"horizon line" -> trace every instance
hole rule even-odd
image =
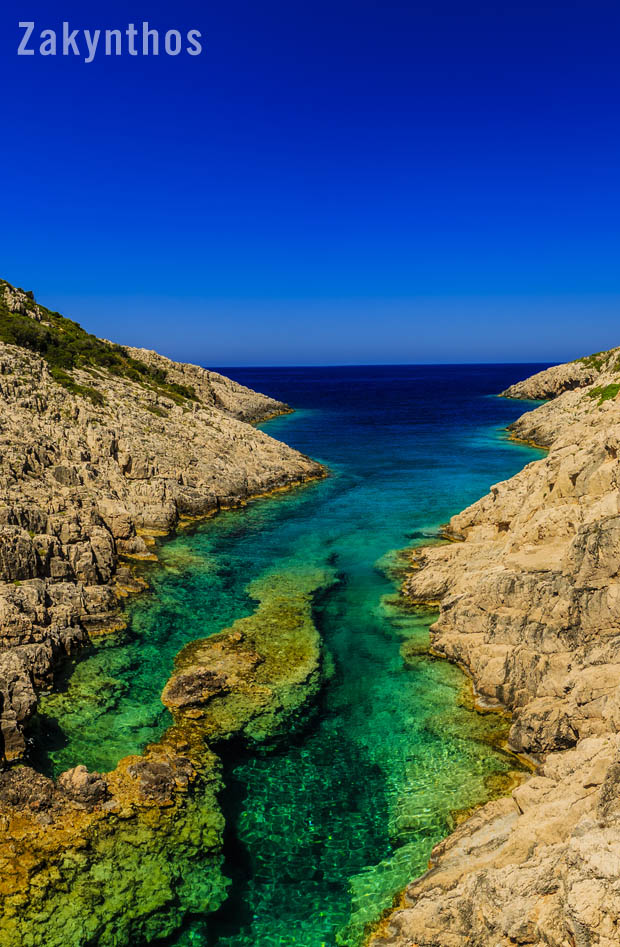
[[[200,365],[207,370],[239,369],[296,368],[360,368],[389,367],[397,368],[408,367],[456,367],[469,366],[473,367],[490,366],[544,365],[549,366],[564,364],[563,362],[544,360],[513,361],[455,362],[390,362],[368,363],[364,362],[356,363],[288,363],[252,364],[220,364],[211,366]],[[184,361],[177,357],[174,361]]]

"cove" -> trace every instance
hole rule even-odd
[[[221,801],[228,821],[225,872],[232,881],[226,905],[214,916],[192,918],[169,944],[214,947],[360,945],[364,932],[407,882],[425,869],[431,847],[453,828],[455,815],[508,788],[516,762],[500,748],[507,729],[499,716],[475,714],[469,705],[467,682],[459,670],[426,654],[431,613],[403,610],[395,600],[399,549],[435,538],[441,523],[541,453],[508,441],[502,429],[528,407],[492,395],[538,368],[533,365],[223,370],[237,380],[293,404],[297,413],[267,422],[264,430],[330,466],[331,478],[281,496],[257,501],[246,509],[226,513],[161,545],[159,564],[146,570],[152,592],[128,603],[129,631],[121,638],[100,641],[69,673],[63,689],[41,700],[41,722],[50,751],[44,765],[56,774],[80,762],[103,772],[161,735],[171,720],[160,699],[177,653],[189,642],[221,630],[255,609],[247,585],[264,576],[312,568],[329,570],[334,579],[314,600],[315,621],[326,648],[327,679],[315,710],[304,727],[270,751],[229,746],[222,750],[227,788]]]

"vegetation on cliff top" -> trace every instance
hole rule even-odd
[[[32,293],[16,290],[4,280],[0,280],[0,341],[26,348],[44,358],[54,379],[72,393],[88,397],[95,403],[103,403],[103,395],[97,389],[79,384],[69,373],[75,368],[91,372],[102,370],[137,383],[180,404],[198,399],[194,389],[168,380],[165,370],[151,366],[131,356],[122,346],[106,342],[87,332],[77,323],[36,303]],[[7,303],[5,290],[19,294],[21,311],[12,310]]]
[[[615,399],[620,391],[620,383],[612,383],[605,386],[597,386],[588,392],[588,396],[591,398],[598,398],[598,404],[600,405],[606,401]]]
[[[615,372],[620,371],[620,355],[615,362],[611,365],[611,356],[618,355],[618,349],[610,349],[612,350],[598,352],[587,356],[581,357],[575,360],[576,363],[581,363],[586,367],[593,368],[599,372],[604,366],[607,370]]]

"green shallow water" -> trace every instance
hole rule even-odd
[[[515,762],[498,748],[506,727],[497,715],[479,716],[468,707],[466,680],[459,670],[426,654],[431,614],[403,612],[391,600],[396,589],[394,550],[432,536],[441,521],[540,454],[507,442],[500,428],[519,414],[523,407],[487,396],[528,373],[513,366],[462,367],[457,372],[417,369],[267,370],[260,377],[236,372],[239,379],[303,407],[297,414],[270,422],[265,429],[329,464],[333,477],[286,495],[256,502],[244,511],[227,513],[162,545],[160,565],[147,570],[153,591],[129,604],[130,630],[124,638],[102,642],[69,673],[64,690],[42,700],[42,725],[52,746],[46,765],[57,773],[79,762],[104,771],[160,735],[171,722],[159,699],[176,653],[190,640],[218,631],[255,608],[245,589],[256,577],[288,568],[329,567],[338,577],[315,601],[315,620],[329,654],[330,674],[316,711],[286,745],[269,752],[249,752],[237,746],[223,750],[227,788],[222,801],[228,824],[225,871],[233,881],[229,900],[216,916],[192,918],[170,944],[214,947],[359,945],[365,926],[376,919],[408,881],[425,869],[431,847],[452,829],[455,812],[477,804],[506,787]]]

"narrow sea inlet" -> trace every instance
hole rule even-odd
[[[510,784],[516,761],[500,749],[507,725],[496,715],[479,716],[471,708],[464,674],[427,654],[429,612],[403,610],[396,601],[398,549],[434,539],[441,523],[541,453],[509,442],[502,429],[528,407],[492,395],[538,368],[534,365],[359,368],[226,369],[232,378],[293,404],[297,413],[267,422],[266,431],[330,466],[329,479],[225,514],[161,544],[159,564],[145,568],[152,590],[129,604],[130,629],[125,636],[102,641],[68,673],[64,689],[41,700],[41,720],[53,748],[44,764],[56,774],[79,763],[104,772],[161,735],[171,720],[160,699],[177,654],[186,643],[221,630],[256,608],[246,589],[252,581],[269,574],[292,575],[323,568],[334,579],[316,596],[313,615],[325,648],[326,683],[307,722],[276,748],[222,746],[226,788],[221,801],[228,824],[224,871],[231,881],[228,900],[216,915],[194,918],[169,942],[177,947],[319,947],[338,944],[359,947],[365,930],[408,882],[425,869],[431,847],[452,829],[457,814],[501,792]]]

